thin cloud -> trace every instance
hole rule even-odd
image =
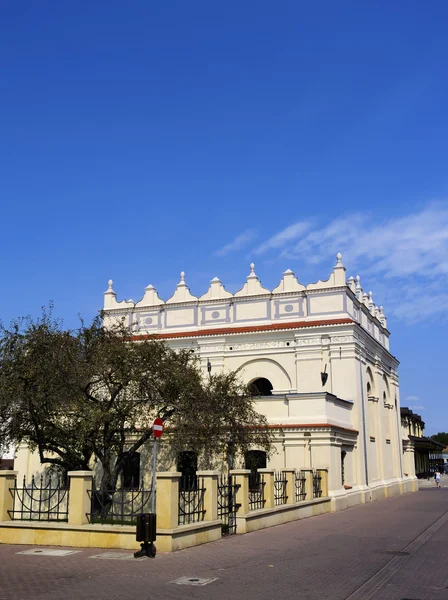
[[[406,401],[409,402],[415,402],[421,399],[417,396],[410,395],[412,396],[407,396]]]
[[[421,405],[411,405],[407,408],[409,408],[414,411],[414,410],[418,410],[422,411],[425,410],[425,406]]]
[[[385,306],[386,316],[391,315],[411,323],[437,319],[448,320],[448,313],[445,308],[448,304],[448,202],[429,204],[404,216],[389,218],[378,216],[373,212],[354,213],[338,217],[322,227],[309,227],[300,232],[301,222],[276,234],[258,248],[257,253],[280,250],[279,255],[290,259],[303,261],[311,265],[325,263],[339,251],[343,253],[343,262],[349,269],[348,276],[361,273],[363,289],[375,291],[375,301]],[[368,289],[364,282],[368,279]]]
[[[257,247],[254,252],[257,255],[264,253],[271,249],[275,249],[283,247],[287,243],[296,239],[307,232],[311,227],[310,222],[301,221],[287,227],[279,232]]]
[[[228,244],[224,246],[215,252],[215,256],[224,256],[230,252],[237,251],[242,249],[255,239],[257,233],[253,230],[250,229],[245,231],[236,237]]]

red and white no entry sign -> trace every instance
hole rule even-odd
[[[153,433],[155,438],[159,438],[162,436],[163,430],[163,423],[161,418],[156,418],[153,423],[152,430],[153,428]]]

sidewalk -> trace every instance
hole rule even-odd
[[[130,552],[90,549],[66,556],[52,556],[16,554],[33,548],[25,546],[0,546],[0,599],[5,600],[156,600],[189,598],[222,600],[237,599],[271,600],[274,596],[284,600],[448,600],[448,489],[424,488],[419,492],[283,525],[246,535],[229,537],[216,542],[174,553],[159,555],[154,559],[134,560]],[[189,579],[211,579],[211,583],[202,587],[172,583],[182,577]]]
[[[435,482],[434,477],[432,477],[428,479],[422,479],[418,480],[420,489],[427,487],[435,488],[436,486]],[[448,475],[446,474],[441,474],[441,487],[448,487]]]

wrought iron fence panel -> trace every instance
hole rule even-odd
[[[249,510],[255,510],[264,508],[265,502],[264,492],[265,484],[264,475],[262,472],[261,474],[257,472],[257,477],[254,477],[252,483],[251,487],[249,489]]]
[[[188,524],[205,520],[204,519],[205,512],[204,505],[204,500],[205,490],[203,478],[192,476],[190,477],[183,479],[182,477],[179,483],[178,521],[179,526],[180,525]]]
[[[90,513],[86,514],[90,523],[96,523],[118,525],[135,525],[139,514],[151,511],[152,488],[145,489],[143,479],[138,486],[132,484],[127,488],[122,488],[111,490],[97,489],[95,481],[93,479],[92,488],[90,493],[91,503]]]
[[[8,511],[12,520],[45,521],[60,521],[64,522],[68,521],[68,513],[69,489],[60,478],[54,479],[50,477],[45,481],[43,474],[38,480],[33,476],[29,485],[26,484],[26,478],[24,475],[22,487],[18,487],[16,479],[14,487],[9,490],[13,498],[13,509]]]
[[[230,475],[222,475],[218,481],[218,517],[222,522],[222,536],[236,534],[236,514],[239,506],[236,502],[236,494],[241,485],[235,483],[234,477]]]
[[[306,479],[304,471],[295,471],[295,501],[298,502],[306,500]]]
[[[318,498],[322,497],[322,493],[321,482],[322,478],[319,472],[317,472],[319,471],[313,472],[313,498]]]
[[[274,478],[274,497],[275,505],[281,505],[286,504],[288,498],[287,493],[287,481],[286,474],[281,471],[276,471]]]

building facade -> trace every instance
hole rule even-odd
[[[300,283],[291,270],[285,271],[279,285],[272,291],[263,287],[252,266],[242,289],[234,294],[229,293],[218,278],[213,279],[207,292],[199,298],[191,294],[183,273],[172,297],[165,301],[159,297],[155,288],[149,284],[140,302],[118,300],[111,280],[104,298],[105,327],[118,319],[124,321],[134,333],[135,340],[155,335],[165,340],[172,348],[188,348],[199,356],[203,370],[239,370],[244,383],[251,384],[257,395],[257,409],[266,415],[275,435],[275,452],[268,460],[268,468],[329,468],[329,491],[334,511],[359,503],[416,490],[412,440],[402,438],[398,373],[398,362],[389,349],[389,334],[383,308],[375,305],[371,294],[363,291],[359,277],[346,279],[346,271],[339,253],[329,279],[305,286]]]
[[[359,277],[346,279],[346,271],[339,253],[334,268],[326,281],[302,285],[291,270],[285,271],[278,286],[271,291],[263,287],[252,266],[242,289],[234,294],[229,293],[218,278],[213,279],[207,292],[196,298],[189,290],[183,273],[172,297],[165,301],[159,297],[155,288],[149,284],[140,302],[118,300],[111,280],[104,296],[104,323],[106,327],[118,320],[124,320],[137,340],[154,335],[163,339],[173,348],[186,348],[198,355],[203,371],[240,370],[242,380],[254,389],[258,411],[266,415],[275,437],[275,451],[262,466],[273,468],[315,469],[328,468],[328,482],[333,510],[417,489],[414,462],[414,442],[404,430],[400,413],[398,362],[389,349],[389,334],[383,308],[375,306],[371,293],[364,292]],[[15,470],[27,478],[42,471],[37,454],[31,454],[25,444],[16,450]],[[143,461],[140,470],[148,474],[150,467],[150,447],[142,450]],[[260,458],[261,452],[254,448],[253,453]]]
[[[425,436],[424,435],[425,424],[420,415],[415,413],[407,407],[401,407],[402,437],[404,445],[410,445],[414,454],[414,462],[415,474],[418,479],[426,479],[433,476],[437,470],[444,472],[444,458],[443,453],[445,446]]]

